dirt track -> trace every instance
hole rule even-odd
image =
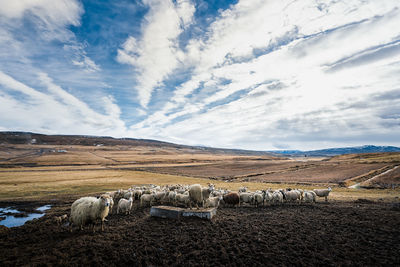
[[[219,209],[217,215],[211,222],[192,218],[179,221],[149,217],[149,209],[138,209],[130,216],[114,215],[109,216],[105,232],[92,234],[88,231],[70,233],[66,227],[57,227],[52,221],[52,216],[67,213],[69,209],[69,203],[60,203],[52,208],[48,214],[40,219],[11,230],[0,229],[0,266],[19,265],[106,265],[110,266],[121,265],[165,266],[170,265],[264,265],[354,265],[361,266],[400,265],[400,209],[398,205],[378,203],[351,203],[333,202],[313,205],[288,205],[258,208],[248,207]]]

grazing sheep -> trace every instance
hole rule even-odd
[[[169,191],[168,194],[167,198],[170,204],[175,205],[176,205],[176,195],[177,195],[175,191]]]
[[[272,203],[283,203],[283,199],[284,199],[283,193],[279,190],[275,191],[272,194]]]
[[[273,199],[272,192],[268,191],[265,191],[264,194],[264,201],[268,203],[272,202]]]
[[[177,193],[176,196],[176,204],[181,205],[182,205],[185,207],[191,206],[190,205],[191,200],[189,195],[188,195]]]
[[[260,204],[264,204],[264,197],[262,193],[254,193],[252,197],[252,204],[256,206],[257,208]]]
[[[167,192],[158,192],[154,194],[155,201],[159,203],[162,203],[166,197],[167,196]]]
[[[223,196],[223,201],[225,205],[230,205],[234,206],[239,204],[240,202],[240,198],[238,193],[234,192],[230,193],[227,193],[229,194]]]
[[[204,201],[208,198],[210,194],[213,190],[214,189],[214,185],[213,184],[209,184],[208,188],[202,188],[200,184],[193,184],[195,185],[191,185],[189,189],[190,205],[189,205],[191,210],[192,206],[192,201],[196,206],[198,210],[199,208],[199,203],[203,208],[204,206]]]
[[[239,206],[240,206],[244,203],[252,204],[253,195],[250,193],[244,192],[246,193],[240,193],[239,198],[240,196]]]
[[[153,200],[154,202],[154,194],[143,194],[142,196],[141,194],[140,201],[140,206],[142,207],[148,204],[151,208],[152,204]]]
[[[288,191],[284,191],[283,193],[285,197],[284,197],[286,201],[291,202],[296,202],[298,199],[300,202],[301,197],[301,193],[299,191],[295,190],[292,190]]]
[[[110,192],[108,192],[104,194],[104,196],[108,196],[110,201],[109,212],[109,214],[112,214],[113,207],[114,205],[114,201],[112,195],[110,195]]]
[[[202,188],[200,184],[193,184],[195,185],[191,185],[189,189],[189,192],[190,202],[195,202],[194,203],[196,204],[197,208],[199,208],[198,205],[200,202],[202,205],[203,201],[202,192]],[[190,204],[190,209],[192,208],[191,205],[192,207],[191,203]]]
[[[131,191],[129,191],[125,193],[123,198],[127,200],[129,200],[132,196],[133,198],[133,192]]]
[[[205,202],[205,207],[208,208],[214,208],[212,207],[218,208],[218,207],[220,203],[220,201],[224,198],[221,196],[217,196],[215,197],[209,197]]]
[[[139,189],[133,191],[134,199],[136,200],[140,200],[141,194],[142,196],[143,191]]]
[[[84,197],[77,200],[71,205],[70,224],[70,231],[72,232],[73,225],[79,226],[81,230],[83,230],[83,226],[87,224],[91,224],[93,232],[95,231],[95,223],[99,218],[101,222],[101,230],[104,231],[104,221],[107,216],[109,212],[110,198],[108,195],[102,195],[98,198],[94,197]]]
[[[310,202],[315,203],[316,201],[316,193],[313,191],[304,191],[304,202]]]
[[[128,199],[130,200],[126,200],[125,198],[120,199],[118,203],[117,213],[118,215],[120,211],[123,212],[125,212],[125,214],[130,214],[130,213],[132,206],[133,200],[132,196]]]
[[[295,189],[300,192],[300,202],[303,201],[304,195],[304,190],[300,189]]]
[[[331,191],[332,191],[331,187],[328,187],[328,189],[315,189],[313,190],[319,198],[320,197],[325,197],[325,201],[327,202],[328,200],[328,196]]]

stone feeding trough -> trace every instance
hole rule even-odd
[[[150,211],[150,215],[154,217],[169,218],[175,219],[179,219],[182,217],[197,217],[210,220],[216,215],[216,208],[206,208],[208,209],[203,208],[199,209],[195,208],[191,209],[187,209],[175,207],[167,206],[153,206]]]

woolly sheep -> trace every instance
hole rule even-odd
[[[313,190],[319,198],[320,197],[325,197],[325,201],[327,202],[328,200],[328,196],[331,191],[332,191],[331,187],[328,187],[328,189],[315,189]]]
[[[152,194],[143,194],[142,196],[141,194],[140,201],[140,206],[143,207],[145,205],[149,204],[149,206],[152,206],[152,202],[154,201],[154,195]]]
[[[70,231],[72,232],[73,225],[78,226],[83,231],[83,226],[87,224],[91,224],[93,232],[95,231],[95,223],[99,218],[101,222],[101,230],[104,231],[104,221],[107,216],[109,212],[110,198],[108,195],[102,195],[98,198],[94,197],[84,197],[77,200],[71,205],[70,224]]]
[[[272,192],[268,191],[267,190],[264,194],[264,201],[266,201],[268,203],[272,202],[273,199]]]
[[[117,213],[118,215],[120,211],[126,214],[130,214],[130,213],[132,206],[133,200],[132,196],[128,199],[130,200],[126,200],[125,198],[120,199],[118,203]]]
[[[223,196],[223,200],[222,200],[225,205],[230,205],[234,206],[239,204],[240,200],[239,194],[235,192],[231,192],[233,193],[229,193]]]
[[[199,204],[204,207],[204,201],[208,198],[210,194],[213,190],[214,188],[212,184],[211,185],[210,183],[208,188],[201,188],[203,187],[199,184],[194,184],[190,186],[189,191],[190,202],[189,206],[191,210],[192,206],[192,201],[196,206],[198,210],[199,208]]]
[[[128,200],[132,197],[133,197],[133,194],[135,194],[131,191],[129,191],[125,193],[124,196],[125,199]]]
[[[316,193],[313,191],[304,191],[304,202],[311,202],[315,203],[316,201]]]
[[[179,204],[184,206],[185,207],[191,206],[190,205],[190,201],[191,203],[190,196],[188,195],[177,193],[176,196],[176,204]]]
[[[278,190],[276,192],[275,190],[272,194],[272,202],[275,203],[283,203],[283,193]]]
[[[109,198],[110,203],[109,208],[109,214],[112,214],[112,212],[114,204],[113,196],[111,196],[116,194],[111,194],[114,192],[109,193],[111,192],[108,192],[104,194],[104,196],[108,196]]]
[[[299,200],[300,202],[301,197],[301,193],[299,191],[295,190],[290,190],[292,191],[284,191],[283,193],[285,197],[286,201],[291,202]]]
[[[243,192],[247,192],[247,187],[240,187],[238,191],[239,191],[239,193]]]
[[[251,201],[253,205],[255,205],[257,208],[260,204],[264,204],[264,197],[262,193],[254,193],[252,197],[252,201]]]
[[[214,208],[212,207],[218,208],[219,204],[223,197],[221,196],[217,196],[215,197],[209,197],[205,202],[205,207],[208,208]]]
[[[175,205],[176,205],[176,195],[177,195],[175,191],[171,191],[169,192],[167,197],[170,204]]]
[[[245,192],[247,193],[242,193],[238,196],[240,197],[239,205],[240,207],[243,203],[247,203],[251,204],[252,203],[253,195],[250,193]]]
[[[158,192],[154,194],[154,197],[155,201],[159,203],[163,202],[167,195],[167,192]]]
[[[142,190],[138,189],[137,189],[133,191],[133,193],[135,200],[139,200],[143,192]]]

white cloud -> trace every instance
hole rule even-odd
[[[223,12],[208,29],[206,37],[190,40],[187,49],[187,63],[195,67],[192,77],[176,89],[173,96],[165,106],[131,129],[143,136],[180,141],[181,143],[261,149],[274,149],[274,144],[284,143],[293,148],[321,148],[321,145],[338,144],[334,139],[352,142],[369,134],[377,136],[388,132],[383,125],[389,122],[381,118],[381,107],[350,108],[352,102],[368,103],[374,93],[399,90],[399,79],[395,73],[400,70],[400,50],[392,48],[386,57],[370,56],[388,47],[394,47],[400,35],[400,29],[396,26],[400,20],[400,10],[393,1],[385,1],[382,5],[373,1],[320,2],[308,1],[289,2],[241,1],[236,5]],[[394,126],[396,116],[391,115],[390,122],[394,131],[399,131],[400,125]],[[201,98],[193,96],[209,91]],[[329,71],[339,65],[345,67]],[[348,107],[343,109],[343,103],[347,103]],[[363,60],[354,61],[362,56]],[[349,60],[354,63],[345,65]],[[310,136],[315,136],[315,143]]]
[[[12,128],[27,131],[52,132],[76,134],[111,135],[123,136],[125,132],[125,124],[120,118],[121,112],[116,104],[114,99],[110,96],[103,97],[104,107],[106,114],[102,114],[92,109],[86,104],[57,85],[53,81],[46,73],[39,73],[37,77],[39,81],[46,87],[47,93],[41,92],[18,81],[12,77],[0,71],[0,88],[5,88],[0,91],[3,105],[0,107],[1,119],[5,126],[12,123]]]
[[[1,129],[10,129],[46,132],[73,133],[152,138],[187,144],[245,148],[261,150],[278,147],[308,149],[336,146],[361,144],[370,140],[381,140],[400,145],[394,136],[400,133],[400,111],[399,107],[400,69],[400,4],[393,0],[305,1],[240,1],[219,13],[209,25],[195,15],[195,6],[191,0],[143,0],[148,11],[140,22],[140,34],[131,34],[121,44],[116,58],[120,65],[108,73],[125,72],[124,66],[131,70],[134,83],[130,84],[136,92],[118,91],[120,85],[127,87],[130,81],[119,81],[113,84],[101,79],[108,67],[98,65],[86,51],[89,44],[79,41],[68,27],[79,26],[84,6],[78,1],[23,0],[10,2],[0,0],[0,39],[0,113]],[[29,23],[33,33],[23,27],[23,23]],[[46,50],[57,44],[59,50]],[[123,107],[117,100],[124,99]]]
[[[188,1],[178,1],[174,3],[171,1],[150,0],[143,2],[151,8],[145,17],[142,26],[142,36],[138,39],[130,36],[118,51],[117,60],[121,63],[129,64],[133,66],[138,74],[136,87],[138,91],[140,103],[143,107],[147,106],[151,98],[152,93],[155,88],[162,85],[163,80],[177,68],[179,64],[183,59],[183,53],[179,47],[178,38],[185,28],[191,23],[194,11],[193,5]]]
[[[67,25],[72,25],[76,26],[80,25],[80,17],[83,12],[82,6],[79,1],[59,0],[22,0],[16,1],[0,0],[0,15],[4,17],[0,21],[5,21],[9,24],[19,24],[18,20],[20,20],[24,17],[31,19],[39,30],[39,32],[45,39],[52,40],[50,39],[68,40],[72,36],[71,32],[63,28]]]

